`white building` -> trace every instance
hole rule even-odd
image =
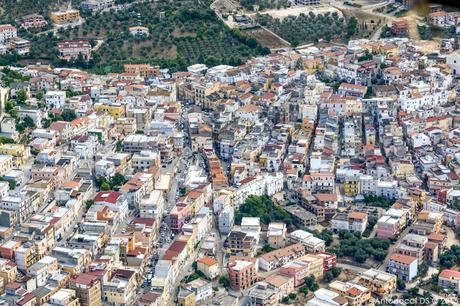
[[[154,190],[147,196],[141,199],[140,204],[139,202],[140,216],[142,218],[154,218],[158,220],[162,217],[164,209],[165,203],[163,193],[159,190]]]
[[[159,167],[160,165],[160,156],[159,152],[155,151],[147,151],[143,150],[145,151],[141,151],[138,153],[134,153],[132,159],[132,167],[137,170],[142,171],[147,170],[153,166],[155,166]]]
[[[17,37],[17,29],[13,26],[10,24],[2,24],[4,25],[0,25],[0,44],[2,44],[11,40]]]
[[[234,224],[234,209],[233,207],[229,205],[225,205],[221,211],[220,212],[218,218],[218,225],[220,233],[225,235],[231,232],[232,228]]]
[[[456,77],[460,76],[460,50],[457,50],[453,52],[446,56],[446,63],[447,65],[450,69],[453,76]]]
[[[47,91],[44,97],[46,105],[51,108],[55,108],[62,109],[64,106],[66,98],[66,92],[64,91]]]

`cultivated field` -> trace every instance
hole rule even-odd
[[[288,47],[290,46],[285,42],[269,31],[263,28],[255,28],[253,29],[244,30],[243,33],[250,37],[252,37],[256,39],[262,46],[272,49]]]

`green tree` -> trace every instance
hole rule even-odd
[[[423,263],[419,266],[418,272],[419,276],[423,277],[426,276],[429,268],[427,264],[425,262]]]
[[[397,278],[397,289],[403,291],[401,290],[405,290],[406,286],[405,280],[404,282],[401,278]]]
[[[69,122],[70,122],[76,119],[77,117],[77,116],[74,110],[70,109],[64,109],[60,116],[62,117],[62,120]]]
[[[36,127],[34,122],[32,118],[30,116],[26,115],[23,120],[24,125],[29,128],[34,128]]]
[[[304,294],[304,296],[308,295],[308,288],[306,287],[301,287],[299,290],[299,292]]]
[[[111,190],[111,187],[109,183],[105,182],[104,181],[101,185],[101,190],[106,191]]]
[[[333,276],[332,272],[329,271],[324,274],[324,278],[327,283],[330,283],[334,278],[334,274]]]
[[[262,249],[262,252],[267,253],[272,251],[275,250],[274,248],[267,244],[266,244],[262,247],[261,251]]]
[[[281,300],[282,303],[285,304],[289,304],[289,297],[288,296],[284,296]]]
[[[341,268],[335,267],[331,270],[331,272],[334,278],[336,278],[341,274],[342,270]]]
[[[292,300],[296,300],[297,299],[297,295],[294,293],[290,293],[289,295],[289,299]]]
[[[86,204],[86,209],[89,209],[94,203],[94,201],[92,200],[87,200],[85,204]]]
[[[110,180],[110,184],[112,188],[113,189],[121,186],[127,182],[128,181],[123,174],[119,173],[116,173]]]
[[[350,38],[356,33],[357,25],[357,20],[353,15],[349,20],[347,26],[347,37]]]
[[[38,101],[41,101],[43,99],[44,95],[42,91],[38,91],[40,92],[37,92],[36,96],[35,96]]]
[[[17,104],[22,105],[26,104],[27,98],[27,93],[25,89],[21,89],[16,92],[16,100]]]
[[[228,288],[230,285],[230,280],[225,276],[220,276],[219,280],[219,284],[221,284],[223,286]]]

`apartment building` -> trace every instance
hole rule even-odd
[[[8,194],[0,199],[0,209],[12,212],[14,213],[18,222],[21,223],[25,222],[31,215],[33,211],[30,198],[26,192],[9,192]]]
[[[52,12],[50,14],[50,19],[51,19],[53,23],[61,25],[62,24],[77,22],[80,20],[80,14],[79,10],[71,9],[68,10]]]
[[[60,59],[67,61],[74,60],[81,56],[85,60],[90,60],[91,56],[92,47],[89,41],[85,40],[65,40],[57,42],[57,47]]]
[[[15,168],[19,168],[29,159],[30,155],[30,148],[23,145],[17,144],[4,144],[0,145],[0,154],[13,156],[13,163]]]
[[[50,297],[49,303],[52,305],[58,305],[75,306],[79,306],[80,304],[78,298],[77,298],[75,290],[67,289],[60,289]]]
[[[240,231],[232,231],[227,237],[224,243],[224,249],[225,253],[232,255],[241,256],[253,256],[255,252],[257,245],[257,241],[255,237],[244,232]]]
[[[272,251],[264,254],[259,257],[259,268],[265,271],[270,271],[279,267],[301,256],[305,255],[305,248],[302,244],[298,243],[290,246]]]
[[[460,292],[460,271],[458,271],[447,269],[443,269],[445,270],[442,270],[438,277],[438,284],[441,288],[446,289],[452,289],[457,292]]]
[[[306,277],[310,276],[310,264],[307,262],[298,259],[293,261],[289,262],[284,265],[279,269],[278,273],[282,275],[286,275],[292,277],[294,281],[294,287],[297,287],[303,284],[304,284],[305,280]]]
[[[80,5],[81,10],[86,11],[95,12],[110,8],[113,6],[114,2],[113,0],[85,0],[87,1],[83,1]]]
[[[161,162],[159,153],[154,151],[141,151],[137,153],[134,153],[131,161],[132,163],[132,167],[140,171],[144,171],[149,169],[153,166],[155,166],[159,167]]]
[[[36,28],[40,28],[46,26],[48,23],[45,18],[41,15],[37,14],[30,14],[32,15],[28,15],[20,17],[18,21],[19,21],[20,26],[25,29]]]
[[[0,175],[2,176],[8,172],[13,168],[13,157],[9,155],[0,155]]]
[[[400,254],[393,254],[390,258],[386,271],[396,275],[403,280],[409,282],[417,276],[418,266],[418,261],[416,257]]]
[[[116,305],[123,305],[130,304],[135,297],[136,287],[137,283],[136,278],[136,272],[132,270],[124,269],[115,270],[111,279],[103,283],[103,296],[104,302]]]
[[[299,243],[303,244],[305,248],[306,252],[316,253],[317,252],[321,252],[325,250],[325,243],[323,240],[313,236],[314,235],[310,233],[303,230],[295,230],[289,234],[289,241],[294,244]]]
[[[269,245],[274,248],[280,248],[285,247],[287,231],[286,224],[281,222],[273,222],[269,224],[267,235],[268,245]]]
[[[2,24],[4,25],[0,25],[0,44],[3,44],[17,37],[17,29],[13,26],[10,24]]]
[[[367,224],[368,217],[367,213],[363,212],[354,211],[347,213],[338,213],[332,220],[332,229],[335,233],[341,230],[345,230],[353,232],[358,232],[362,234],[366,228]]]
[[[124,67],[124,72],[129,73],[133,73],[138,75],[144,78],[155,77],[159,75],[160,73],[160,67],[158,66],[151,66],[147,64],[125,64]]]
[[[197,260],[197,270],[201,271],[202,272],[210,279],[215,279],[218,275],[219,277],[220,271],[219,266],[217,260],[211,257],[205,257]]]
[[[371,268],[360,275],[358,279],[358,284],[370,289],[372,293],[373,293],[381,297],[384,297],[392,293],[396,288],[396,284],[397,276],[395,275]]]
[[[329,284],[330,289],[338,293],[342,296],[346,298],[350,306],[355,306],[364,305],[368,304],[371,298],[371,291],[367,288],[363,286],[349,282],[335,281]]]
[[[279,293],[279,289],[271,285],[266,282],[257,282],[255,286],[251,288],[248,294],[249,300],[251,306],[272,306],[279,305],[280,294]]]
[[[227,265],[227,273],[230,280],[232,289],[237,291],[246,289],[252,286],[256,281],[258,277],[257,275],[258,269],[258,260],[255,258],[246,257],[238,256],[231,256]]]

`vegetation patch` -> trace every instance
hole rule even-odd
[[[292,224],[292,219],[290,215],[283,209],[274,203],[270,197],[266,196],[249,196],[244,203],[240,208],[235,214],[235,223],[239,225],[243,217],[259,217],[262,223],[267,224],[273,221],[278,221],[286,223],[288,225]]]
[[[332,40],[339,41],[349,38],[355,33],[356,25],[356,20],[353,16],[347,24],[344,19],[335,12],[316,15],[310,11],[309,14],[301,14],[298,16],[289,16],[281,20],[280,19],[276,19],[267,14],[256,14],[256,20],[259,24],[268,28],[291,43],[294,47],[304,43],[318,42],[319,40],[332,41]]]
[[[17,56],[0,57],[0,64],[6,61],[10,64],[26,60],[38,60],[51,63],[57,67],[68,66],[92,70],[97,73],[122,72],[124,63],[146,63],[172,69],[172,71],[185,70],[187,66],[199,62],[212,66],[220,64],[238,65],[244,63],[249,57],[269,54],[269,50],[258,43],[256,39],[247,36],[237,30],[230,30],[205,3],[197,0],[188,0],[171,2],[164,0],[150,3],[137,3],[127,8],[120,10],[110,10],[91,15],[85,16],[85,22],[81,25],[72,29],[61,29],[55,34],[50,32],[39,35],[21,29],[20,36],[32,41],[31,54],[23,57]],[[98,42],[103,41],[102,45],[93,52],[93,58],[88,62],[79,60],[69,63],[59,60],[55,47],[58,41],[64,39],[85,39],[90,41],[94,48]],[[149,28],[149,35],[136,37],[130,34],[129,27],[140,25]]]

